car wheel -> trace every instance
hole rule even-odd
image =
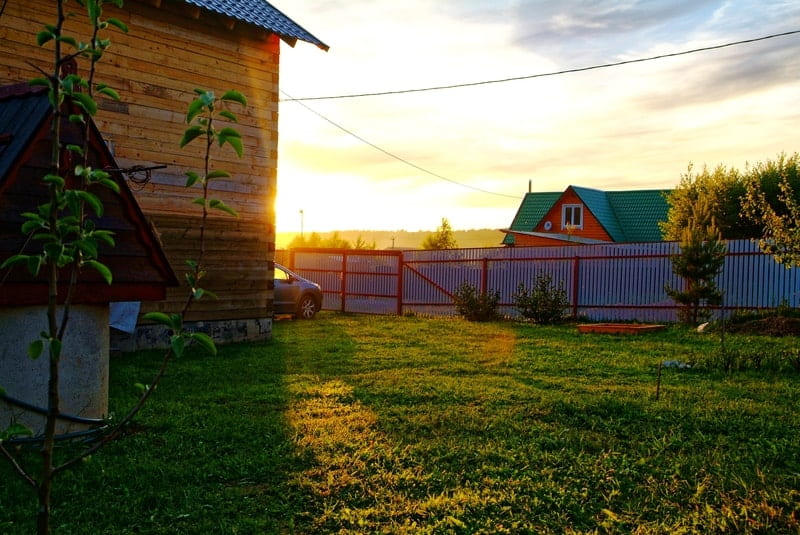
[[[317,311],[317,305],[315,299],[309,294],[304,294],[301,298],[298,304],[297,313],[297,317],[301,319],[312,319],[315,315]]]

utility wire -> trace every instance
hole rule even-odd
[[[295,102],[304,101],[343,99],[392,95],[425,92],[485,85],[554,76],[633,64],[680,56],[757,42],[775,38],[788,36],[800,33],[800,29],[781,33],[705,47],[647,57],[589,66],[508,78],[458,84],[369,93],[351,94],[328,96],[289,98],[282,100]]]
[[[490,191],[456,181],[424,168],[378,146],[355,133],[318,112],[301,101],[304,99],[295,99],[283,90],[279,91],[287,97],[286,101],[295,102],[325,121],[365,144],[386,155],[417,170],[434,177],[447,182],[483,193],[503,197],[519,200],[519,195],[510,195]]]

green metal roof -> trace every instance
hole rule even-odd
[[[607,196],[625,236],[625,242],[641,242],[662,241],[662,236],[659,223],[667,220],[669,207],[665,197],[671,190],[636,190],[632,191],[607,192]]]
[[[658,223],[667,219],[668,207],[665,195],[670,190],[654,190],[606,191],[576,186],[570,186],[589,212],[596,218],[615,242],[644,242],[661,241],[661,232]],[[530,192],[525,195],[509,230],[524,232],[531,232],[566,192]],[[502,243],[509,245],[514,244],[513,234],[507,234]]]
[[[510,230],[523,231],[531,231],[547,213],[563,194],[563,192],[528,192],[525,196],[512,223]],[[502,244],[511,245],[514,243],[513,235],[507,233]]]

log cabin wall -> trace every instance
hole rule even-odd
[[[196,87],[213,90],[219,95],[232,88],[241,91],[248,98],[248,109],[230,108],[240,117],[237,127],[243,136],[245,158],[239,159],[231,149],[215,147],[213,167],[231,172],[232,178],[213,181],[211,195],[237,210],[239,218],[212,212],[206,231],[207,244],[204,260],[209,275],[200,286],[218,295],[218,300],[204,299],[194,305],[187,320],[201,323],[220,339],[269,338],[271,334],[272,264],[274,257],[274,200],[276,192],[279,40],[275,34],[172,0],[148,3],[128,0],[122,10],[107,4],[103,16],[120,18],[130,28],[127,35],[113,28],[105,34],[113,42],[99,66],[97,81],[107,83],[121,94],[121,102],[101,100],[96,122],[121,167],[167,165],[165,169],[154,171],[148,184],[130,185],[144,213],[155,225],[170,263],[182,286],[170,289],[164,302],[143,303],[142,311],[179,312],[188,294],[184,282],[185,260],[198,258],[200,207],[191,203],[201,190],[183,188],[186,170],[202,170],[202,142],[180,149],[178,143],[185,128],[185,112]],[[16,83],[41,75],[30,64],[49,69],[51,47],[38,48],[34,37],[44,24],[55,20],[55,4],[41,0],[9,0],[0,22],[0,83]],[[68,32],[84,40],[89,39],[80,14],[68,23]],[[86,75],[86,65],[79,61],[79,73]],[[154,345],[153,340],[138,345]]]

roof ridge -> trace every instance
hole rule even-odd
[[[2,86],[0,86],[0,100],[2,100],[41,93],[47,89],[40,86],[32,86],[26,82]]]

